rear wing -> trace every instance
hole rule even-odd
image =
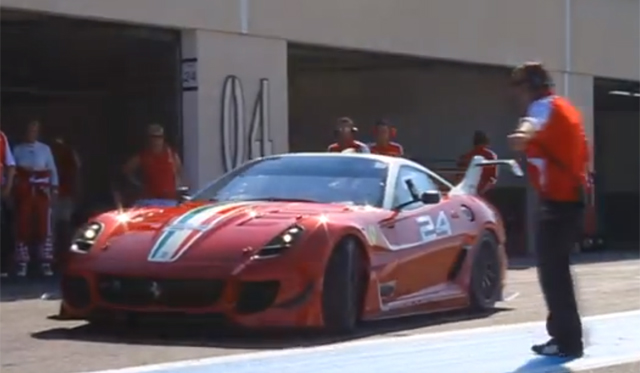
[[[487,160],[480,156],[474,156],[469,165],[461,182],[456,185],[449,193],[449,195],[477,195],[478,193],[477,189],[482,173],[482,168],[489,166],[507,166],[512,173],[519,177],[525,176],[519,164],[515,160],[510,159]]]

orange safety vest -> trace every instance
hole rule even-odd
[[[140,153],[140,165],[142,173],[144,196],[145,198],[170,199],[175,198],[177,186],[176,181],[176,173],[175,154],[171,148],[166,147],[164,151],[158,152],[153,152],[150,150],[146,150]]]
[[[528,169],[532,178],[532,183],[540,193],[541,197],[547,200],[565,202],[577,201],[581,198],[580,191],[587,183],[587,168],[589,160],[589,149],[580,112],[565,98],[554,95],[551,99],[551,111],[548,120],[542,129],[538,130],[527,146],[526,152],[529,162]]]
[[[357,152],[361,152],[365,149],[367,149],[367,145],[361,142],[357,141],[354,140],[348,144],[344,145],[338,143],[334,143],[329,146],[327,150],[329,152],[341,152],[348,149],[353,149]]]
[[[394,142],[390,142],[385,145],[380,145],[376,143],[370,145],[371,153],[376,154],[391,156],[403,156],[403,147],[399,144]]]

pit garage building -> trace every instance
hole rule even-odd
[[[84,160],[88,207],[108,198],[108,175],[141,145],[146,124],[156,122],[164,125],[172,143],[182,153],[189,182],[195,188],[251,157],[288,151],[323,150],[332,139],[331,128],[336,117],[348,115],[358,122],[364,139],[369,138],[373,121],[383,116],[399,126],[398,139],[411,156],[433,167],[445,167],[469,148],[473,130],[484,129],[492,138],[494,150],[502,156],[511,156],[504,139],[520,114],[510,99],[507,81],[510,67],[527,60],[542,60],[553,72],[558,92],[568,95],[584,112],[588,135],[594,145],[601,219],[620,240],[637,239],[640,168],[638,117],[640,57],[639,0],[428,0],[253,0],[3,0],[2,5],[2,127],[13,140],[19,138],[26,120],[41,119],[47,136],[62,134],[77,148]]]

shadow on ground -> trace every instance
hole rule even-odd
[[[512,311],[508,308],[498,308],[481,314],[464,312],[426,315],[366,323],[355,334],[341,337],[328,335],[317,330],[309,331],[290,331],[274,330],[251,331],[228,328],[217,328],[203,327],[202,323],[183,323],[145,324],[134,327],[117,326],[101,327],[87,324],[71,328],[56,328],[32,334],[32,338],[44,340],[73,340],[77,341],[125,344],[206,347],[212,347],[234,349],[277,349],[315,346],[359,339],[382,334],[394,336],[403,336],[410,335],[412,330],[424,327],[489,317],[497,313]]]
[[[573,264],[583,264],[606,263],[635,260],[640,259],[640,251],[636,250],[632,251],[603,251],[579,253],[572,256]],[[535,267],[535,260],[532,258],[514,258],[509,260],[509,270],[523,270]]]
[[[573,358],[545,357],[537,357],[530,360],[514,371],[509,373],[533,373],[537,372],[542,373],[571,373],[575,371],[563,365],[573,360]]]

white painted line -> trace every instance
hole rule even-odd
[[[510,348],[511,332],[516,332],[524,330],[543,329],[544,322],[527,322],[527,323],[499,325],[477,328],[395,337],[360,340],[313,347],[287,349],[276,351],[268,351],[182,361],[119,369],[99,371],[94,373],[137,373],[178,370],[201,367],[268,358],[294,359],[294,355],[323,353],[327,354],[336,353],[349,349],[367,346],[367,350],[380,350],[380,346],[385,350],[397,345],[426,346],[436,346],[440,348],[450,348],[455,351],[465,351],[464,346],[468,344],[471,349],[478,348],[478,341],[484,340],[482,334],[494,336],[492,341],[504,344],[504,348]],[[607,352],[606,357],[594,357],[590,359],[581,359],[566,364],[567,367],[574,366],[580,370],[622,364],[640,360],[640,351],[622,356]],[[632,318],[635,322],[640,315],[640,309],[631,311],[585,317],[583,322],[612,322],[619,319]],[[640,325],[626,325],[627,330]],[[505,336],[494,337],[499,333],[506,333]],[[438,343],[428,343],[434,340]],[[613,334],[619,330],[612,330]],[[522,339],[521,334],[518,338]]]

